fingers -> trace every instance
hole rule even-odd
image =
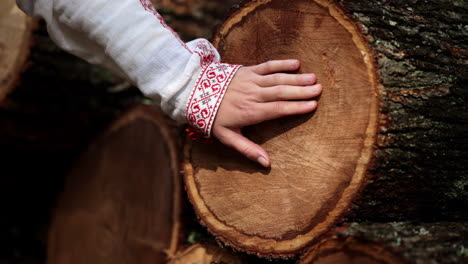
[[[265,167],[269,167],[270,163],[269,156],[263,148],[246,138],[241,134],[240,130],[236,131],[223,127],[218,129],[215,133],[216,137],[224,144],[236,150],[248,158],[260,164]]]
[[[320,95],[322,88],[321,84],[317,84],[312,86],[288,86],[286,85],[276,86],[269,88],[264,88],[259,90],[259,95],[260,99],[264,102],[280,101],[293,100],[300,100],[309,99]]]
[[[259,114],[262,116],[260,122],[274,119],[286,116],[292,115],[305,114],[311,112],[317,108],[317,101],[275,101],[277,102],[272,102],[261,104],[259,107]]]
[[[297,60],[291,59],[293,60],[274,60],[253,66],[251,66],[252,71],[260,75],[264,75],[274,73],[288,71],[293,71],[299,69],[300,64],[301,63]]]
[[[281,73],[271,74],[272,75],[261,76],[257,81],[257,85],[264,87],[268,87],[280,85],[288,85],[301,86],[312,85],[316,83],[317,79],[315,75],[310,73],[308,74],[291,74]]]

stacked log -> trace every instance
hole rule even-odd
[[[131,110],[119,118],[104,135],[91,144],[76,162],[66,179],[65,186],[53,215],[48,240],[48,263],[163,263],[176,252],[180,237],[180,219],[182,202],[177,143],[174,139],[174,129],[171,130],[165,117],[149,107],[139,107]]]
[[[398,223],[353,223],[346,227],[336,231],[333,235],[316,244],[305,253],[299,264],[319,264],[334,263],[357,264],[389,264],[412,263],[420,264],[433,263],[468,263],[468,253],[466,249],[468,245],[468,222],[446,222],[418,224],[403,222]]]
[[[272,159],[272,169],[264,169],[218,143],[210,144],[187,141],[185,152],[185,180],[189,197],[201,221],[216,238],[236,249],[261,256],[278,257],[291,257],[316,244],[333,231],[335,226],[348,222],[437,221],[466,221],[468,216],[465,204],[468,199],[468,103],[468,47],[466,27],[461,26],[467,19],[468,4],[464,1],[394,1],[258,0],[248,2],[228,19],[213,40],[226,62],[251,65],[274,59],[296,58],[302,61],[301,72],[314,72],[324,87],[317,111],[312,114],[267,122],[245,129],[245,134],[268,151]]]

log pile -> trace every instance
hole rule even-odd
[[[0,54],[0,148],[4,163],[1,204],[6,216],[1,223],[1,256],[26,255],[45,263],[46,254],[41,251],[47,246],[47,261],[51,263],[297,263],[305,264],[356,263],[467,263],[468,193],[468,30],[468,2],[451,0],[362,1],[358,0],[255,0],[238,7],[218,30],[213,41],[226,62],[250,65],[273,59],[297,58],[302,61],[301,72],[315,72],[324,88],[317,111],[312,114],[271,121],[245,129],[245,134],[263,146],[272,156],[272,169],[264,169],[217,142],[186,141],[183,152],[177,148],[179,135],[166,119],[147,107],[127,108],[146,101],[135,89],[114,92],[121,80],[63,53],[50,43],[42,22],[30,39],[30,22],[23,17],[13,37],[0,40],[1,45],[14,48]],[[206,28],[221,20],[220,2],[163,0],[155,2],[170,24],[188,40],[212,35]],[[187,246],[183,202],[186,198],[180,187],[178,167],[181,158],[187,194],[201,222],[213,236],[191,246]],[[101,133],[111,120],[115,120],[106,132]],[[7,32],[10,25],[0,18]],[[226,0],[225,7],[238,2]],[[8,201],[19,195],[14,205]],[[47,172],[48,178],[38,177]]]

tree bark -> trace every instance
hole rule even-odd
[[[323,240],[305,253],[299,264],[324,264],[328,263],[351,264],[397,264],[406,263],[423,264],[434,263],[445,264],[466,263],[468,259],[468,253],[466,249],[468,245],[468,223],[445,222],[421,224],[414,224],[406,222],[396,223],[352,223],[348,227],[342,228],[334,235]]]
[[[66,179],[64,191],[59,198],[57,207],[54,211],[48,239],[48,263],[163,263],[175,254],[179,243],[180,213],[182,201],[181,182],[178,168],[179,164],[177,143],[174,139],[174,129],[169,128],[167,119],[149,107],[139,107],[131,110],[116,121],[108,131],[88,148],[77,161]]]
[[[324,87],[317,111],[313,114],[267,122],[246,129],[246,134],[269,152],[272,159],[272,168],[266,171],[218,143],[209,145],[199,142],[188,142],[186,146],[185,179],[189,196],[202,222],[221,240],[237,249],[264,256],[289,257],[317,240],[346,216],[357,221],[371,221],[468,219],[464,203],[468,198],[468,108],[467,65],[468,53],[467,28],[460,25],[467,21],[468,2],[464,1],[385,1],[354,1],[302,0],[293,2],[282,0],[250,1],[230,17],[215,36],[215,43],[225,61],[238,64],[251,65],[274,59],[298,58],[302,61],[301,72],[314,72]]]

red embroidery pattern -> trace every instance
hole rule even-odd
[[[186,117],[190,124],[201,132],[207,137],[210,137],[211,130],[217,111],[229,84],[240,65],[234,65],[214,62],[203,68],[198,80],[189,98],[186,111]]]
[[[169,27],[161,16],[155,9],[153,4],[151,0],[140,0],[140,2],[144,9],[149,12],[156,16],[160,22],[163,27],[171,31],[172,33],[180,43],[183,47],[191,53],[193,53],[188,47],[180,38],[176,32],[170,27]]]
[[[216,55],[215,50],[211,43],[206,40],[201,40],[197,42],[196,49],[194,52],[200,56],[200,64],[203,68],[207,66],[211,63],[215,61],[215,59]]]

